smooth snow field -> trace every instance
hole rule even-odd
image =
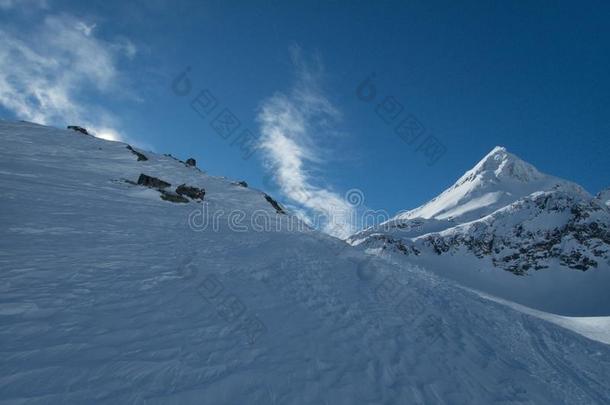
[[[303,227],[293,228],[291,216],[278,214],[260,191],[234,184],[234,180],[209,176],[172,158],[143,151],[149,160],[139,162],[123,143],[106,141],[71,131],[23,123],[0,121],[0,404],[490,404],[610,404],[610,352],[607,323],[602,319],[564,319],[489,299],[416,266],[398,265],[370,256],[340,240]],[[169,182],[173,188],[183,183],[205,189],[204,202],[175,203],[162,200],[158,191],[124,181],[136,182],[141,172]],[[265,227],[252,227],[252,218]]]

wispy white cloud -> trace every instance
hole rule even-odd
[[[87,25],[84,21],[79,21],[75,24],[75,28],[80,31],[83,32],[84,35],[89,36],[91,35],[96,26],[96,24]]]
[[[293,88],[288,93],[277,93],[263,102],[257,119],[260,123],[261,139],[260,146],[267,160],[267,169],[271,171],[282,193],[294,206],[294,211],[301,214],[303,219],[321,227],[323,231],[338,237],[346,237],[354,231],[352,220],[354,207],[340,195],[319,182],[319,177],[311,174],[319,168],[322,152],[317,144],[321,137],[330,134],[333,124],[339,120],[340,113],[323,93],[320,84],[322,65],[318,59],[308,63],[304,59],[299,48],[295,47],[291,49],[292,59],[298,77]]]
[[[6,10],[16,8],[18,7],[30,9],[34,9],[38,8],[40,9],[44,9],[48,8],[48,4],[47,0],[0,0],[0,9]]]
[[[96,38],[94,34],[95,24],[91,24],[68,15],[50,15],[45,17],[42,23],[31,23],[32,29],[21,29],[17,32],[0,28],[0,104],[23,119],[43,124],[75,124],[85,126],[101,137],[108,139],[121,139],[120,132],[117,128],[118,120],[111,114],[100,106],[86,100],[85,94],[108,95],[122,92],[119,86],[120,77],[117,67],[118,59],[125,56],[132,57],[136,49],[126,49],[124,42],[114,44]]]

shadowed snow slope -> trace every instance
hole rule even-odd
[[[609,403],[610,347],[543,320],[485,299],[415,267],[397,266],[368,256],[338,240],[307,229],[290,230],[289,216],[278,214],[260,192],[203,173],[172,158],[143,152],[149,160],[140,162],[122,143],[105,141],[77,133],[30,124],[0,121],[0,177],[2,184],[0,206],[0,403],[272,404],[535,403]],[[142,172],[170,183],[172,189],[182,183],[205,189],[204,203],[193,201],[175,203],[163,200],[157,190],[133,184]],[[232,210],[243,210],[244,224],[253,217],[269,226],[266,231],[248,226],[237,229],[235,218],[228,222]],[[215,226],[205,227],[204,215],[216,216]]]

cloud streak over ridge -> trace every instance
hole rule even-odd
[[[132,57],[134,52],[133,45],[117,44],[106,42],[95,37],[95,24],[89,24],[67,14],[44,16],[42,23],[31,23],[32,29],[17,34],[8,28],[0,28],[0,104],[19,118],[43,124],[65,125],[69,123],[85,126],[102,138],[117,140],[121,138],[117,129],[118,121],[113,115],[104,109],[87,101],[86,92],[108,95],[120,93],[117,62],[120,57]]]
[[[296,69],[297,79],[292,89],[285,93],[278,92],[263,102],[258,117],[261,135],[261,148],[266,159],[267,170],[271,171],[283,195],[294,205],[293,210],[307,222],[313,222],[325,232],[341,238],[346,237],[355,230],[351,220],[354,207],[336,192],[317,183],[312,173],[321,162],[321,151],[315,142],[330,132],[331,127],[340,117],[340,113],[322,92],[319,81],[322,70],[320,62],[316,59],[313,64],[308,64],[304,61],[299,48],[293,47],[291,51],[292,60]]]

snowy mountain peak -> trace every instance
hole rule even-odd
[[[493,154],[497,152],[507,152],[506,148],[503,146],[495,146],[489,154]]]
[[[512,180],[520,182],[525,182],[538,180],[544,176],[533,166],[507,151],[506,147],[496,146],[478,163],[471,170],[467,171],[456,184],[462,184],[469,181],[472,181],[479,177],[486,180],[496,181],[503,180]]]
[[[461,222],[475,220],[534,192],[547,190],[560,189],[584,196],[589,196],[581,187],[573,183],[542,173],[532,165],[524,161],[501,146],[496,146],[471,169],[458,179],[455,184],[427,203],[417,208],[398,215],[395,219],[432,218],[443,220],[449,219]]]
[[[473,288],[525,304],[554,312],[570,314],[605,314],[610,308],[606,288],[610,275],[610,189],[602,191],[594,198],[577,184],[538,171],[535,167],[509,152],[503,147],[495,147],[453,185],[422,206],[398,215],[390,220],[357,233],[346,239],[349,243],[371,253],[398,260],[395,254],[411,262],[416,262]],[[536,277],[534,282],[513,280],[514,275]],[[586,276],[580,277],[577,272],[587,272]]]

